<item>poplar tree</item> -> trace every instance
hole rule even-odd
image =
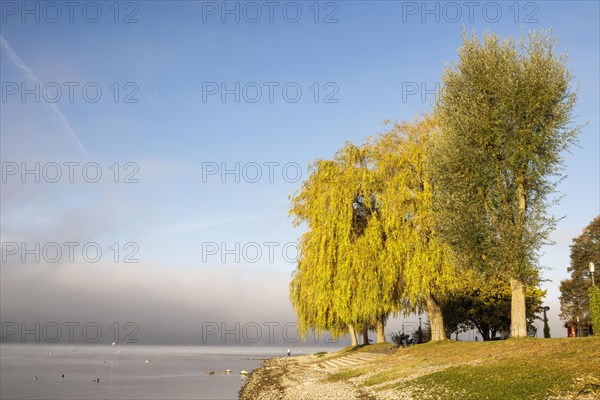
[[[561,155],[577,137],[578,128],[571,126],[576,95],[570,88],[572,77],[566,66],[566,56],[556,55],[556,41],[550,31],[531,32],[519,41],[484,32],[482,39],[465,34],[458,62],[447,67],[443,76],[443,88],[434,109],[441,131],[431,158],[434,173],[436,222],[438,232],[462,267],[477,269],[491,275],[503,275],[511,284],[511,337],[523,337],[527,335],[525,299],[526,286],[531,285],[539,268],[538,255],[540,247],[548,242],[548,237],[555,225],[555,218],[548,213],[548,206],[562,170],[563,160]]]

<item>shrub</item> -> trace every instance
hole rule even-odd
[[[600,288],[594,285],[590,287],[589,292],[590,302],[589,300],[592,326],[593,331],[596,336],[600,336]]]

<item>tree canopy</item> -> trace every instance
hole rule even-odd
[[[447,333],[462,332],[476,329],[484,341],[495,338],[499,334],[509,333],[510,325],[511,292],[509,282],[499,277],[485,279],[470,273],[469,276],[464,276],[463,286],[456,290],[446,299],[441,303]],[[546,292],[535,286],[529,286],[526,293],[526,313],[528,330],[535,328],[534,321],[538,319],[537,315],[541,310],[542,300]]]
[[[575,324],[578,317],[581,326],[588,326],[591,324],[590,313],[590,307],[588,291],[591,284],[591,278],[589,272],[589,263],[591,262],[600,267],[600,216],[597,216],[583,231],[578,237],[574,238],[571,246],[570,265],[567,269],[570,274],[570,278],[566,280],[561,281],[560,288],[561,318],[568,323]],[[596,283],[600,282],[600,268],[596,267],[594,277]]]
[[[307,230],[301,240],[300,263],[292,281],[292,302],[301,317],[301,331],[308,328],[325,329],[339,319],[349,325],[361,325],[376,326],[383,323],[390,313],[419,311],[426,304],[431,319],[439,318],[434,325],[440,338],[444,338],[442,317],[436,298],[445,295],[457,281],[455,272],[444,255],[443,247],[434,237],[431,207],[433,193],[425,166],[425,156],[435,128],[433,118],[425,116],[410,123],[396,123],[391,129],[369,139],[359,147],[347,143],[331,161],[319,160],[313,164],[312,173],[299,192],[292,197],[292,214],[297,224],[307,222]],[[302,288],[310,282],[320,295],[304,292]],[[315,320],[313,325],[303,320],[305,315]],[[378,340],[384,340],[382,331],[378,328]],[[322,313],[315,317],[313,306]],[[329,295],[323,299],[318,297],[324,293]]]
[[[562,166],[562,154],[576,138],[578,128],[571,126],[576,95],[570,88],[571,74],[566,67],[566,58],[555,53],[556,40],[550,31],[533,32],[518,42],[511,38],[504,39],[493,33],[484,33],[482,38],[465,34],[457,63],[447,67],[442,79],[444,86],[434,110],[441,129],[431,160],[436,193],[434,197],[438,232],[443,240],[452,250],[458,265],[492,275],[504,276],[510,282],[512,299],[511,310],[512,316],[511,335],[517,337],[526,336],[525,289],[537,275],[539,250],[555,226],[555,218],[547,212]]]
[[[447,66],[442,78],[444,86],[433,111],[410,122],[401,122],[358,145],[346,143],[331,160],[320,159],[311,164],[311,174],[290,198],[294,225],[307,228],[300,239],[299,260],[290,285],[290,299],[297,313],[300,332],[330,330],[335,336],[350,331],[356,344],[355,331],[375,327],[378,341],[385,341],[383,327],[389,314],[427,311],[433,340],[444,340],[444,315],[440,306],[461,303],[467,315],[462,318],[485,334],[505,325],[507,320],[507,297],[510,293],[510,330],[513,337],[526,336],[528,323],[538,308],[543,293],[536,287],[539,280],[539,249],[547,242],[556,220],[547,210],[561,175],[562,153],[575,141],[578,129],[571,124],[576,95],[571,88],[571,73],[566,67],[566,57],[555,54],[556,40],[550,31],[533,32],[519,41],[490,33],[465,35],[457,63]]]
[[[459,285],[459,279],[454,268],[446,254],[446,249],[439,241],[435,234],[432,208],[434,191],[426,162],[426,158],[436,134],[437,128],[435,119],[429,115],[425,115],[410,122],[395,123],[393,128],[367,141],[371,153],[377,178],[378,188],[376,197],[380,205],[384,231],[387,238],[384,262],[394,266],[400,271],[404,291],[400,294],[405,300],[405,312],[420,311],[425,306],[429,315],[433,340],[445,339],[443,320],[438,301]]]
[[[381,329],[387,315],[400,309],[400,298],[398,294],[401,282],[398,269],[383,262],[385,239],[382,228],[381,217],[375,196],[374,176],[365,149],[347,143],[336,154],[333,160],[319,160],[313,163],[311,176],[304,182],[301,190],[293,195],[291,212],[296,225],[306,223],[307,229],[300,242],[300,260],[291,284],[291,300],[299,316],[299,328],[303,333],[309,328],[320,330],[335,328],[341,324],[357,326],[381,324]]]

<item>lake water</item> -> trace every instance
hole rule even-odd
[[[260,366],[262,359],[286,354],[284,348],[262,347],[143,346],[125,345],[109,346],[93,345],[1,344],[0,349],[0,398],[5,399],[195,399],[235,399],[245,379],[238,373],[242,370],[250,371]],[[224,374],[206,375],[205,371],[211,370],[217,372],[232,369],[231,375]],[[93,381],[100,377],[99,384]]]

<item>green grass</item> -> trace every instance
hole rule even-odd
[[[381,353],[390,354],[395,352],[398,347],[397,345],[389,343],[379,343],[377,344],[365,345],[349,346],[337,352],[341,355],[348,355],[348,353],[370,352],[371,353]]]
[[[525,339],[474,343],[445,341],[414,346],[395,350],[377,364],[378,371],[359,369],[347,370],[330,376],[329,381],[351,380],[366,373],[370,374],[360,385],[377,391],[388,390],[411,392],[414,398],[449,399],[543,399],[553,396],[563,396],[588,395],[593,398],[600,398],[600,337],[593,338],[545,339],[529,338]],[[369,346],[363,346],[359,351],[369,351]],[[347,348],[343,352],[353,351]]]
[[[350,379],[351,378],[357,377],[363,374],[364,371],[363,371],[359,369],[349,369],[351,370],[347,370],[329,375],[327,379],[328,382],[336,382]]]
[[[461,393],[463,399],[495,399],[500,398],[505,400],[536,399],[546,398],[548,394],[559,391],[564,383],[565,376],[559,371],[549,368],[535,368],[522,364],[515,364],[509,361],[505,361],[490,365],[453,367],[418,378],[407,383],[398,385],[399,389],[404,387],[415,388],[430,388],[428,395],[442,399],[454,397],[449,393]],[[439,388],[444,388],[440,396],[435,396]]]
[[[328,353],[326,352],[322,351],[324,352],[318,352],[313,354],[318,357],[322,357]]]

